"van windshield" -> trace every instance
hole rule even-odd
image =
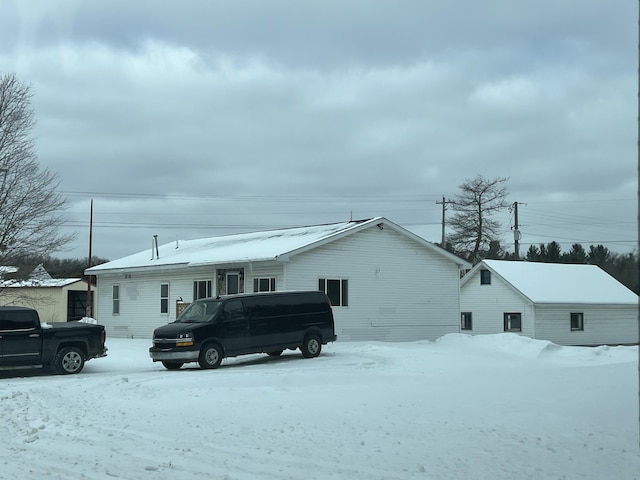
[[[205,323],[211,321],[216,314],[220,307],[221,303],[220,301],[210,300],[199,300],[189,305],[179,316],[176,321],[180,323]]]

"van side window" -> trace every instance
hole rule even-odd
[[[223,310],[223,317],[225,321],[229,320],[233,320],[240,319],[245,317],[244,312],[243,303],[239,300],[231,300],[224,305]]]

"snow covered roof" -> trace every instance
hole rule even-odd
[[[55,278],[41,279],[31,278],[26,280],[8,280],[0,281],[0,287],[5,288],[21,288],[26,287],[49,288],[59,288],[67,286],[74,283],[82,281],[82,278],[75,278],[53,279]]]
[[[498,275],[514,288],[519,291],[534,303],[575,304],[638,304],[638,297],[635,293],[597,266],[582,264],[568,264],[514,261],[484,260],[474,268],[474,272],[484,267]],[[462,279],[462,286],[473,276],[468,274]]]
[[[174,267],[263,261],[272,260],[284,260],[294,255],[365,228],[381,226],[391,228],[409,237],[455,262],[463,266],[467,263],[435,245],[382,217],[369,219],[329,224],[219,236],[192,240],[182,240],[160,245],[156,256],[155,249],[150,249],[87,269],[84,273],[91,274],[114,270],[167,266]]]

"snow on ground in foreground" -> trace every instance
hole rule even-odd
[[[66,376],[4,372],[0,373],[0,398],[3,416],[0,425],[0,479],[174,479],[370,479],[553,479],[640,479],[638,407],[638,347],[563,347],[510,334],[486,336],[448,335],[436,342],[394,343],[336,343],[327,345],[317,359],[304,359],[299,352],[288,352],[278,359],[259,354],[225,360],[220,370],[198,370],[194,364],[172,372],[147,358],[148,340],[108,339],[109,357],[89,361],[80,375]]]

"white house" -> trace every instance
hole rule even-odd
[[[483,260],[464,276],[461,282],[461,332],[471,334],[493,334],[501,332],[511,332],[563,345],[599,345],[638,344],[638,296],[597,266],[580,264],[566,264],[514,261]]]
[[[97,277],[98,295],[97,320],[106,326],[109,335],[119,337],[150,338],[154,328],[174,320],[181,305],[202,297],[244,292],[286,290],[324,290],[332,301],[338,338],[344,340],[377,340],[400,341],[437,338],[447,333],[459,332],[459,298],[460,270],[471,268],[468,263],[383,217],[364,220],[223,236],[153,245],[152,249],[87,269],[86,273]]]

